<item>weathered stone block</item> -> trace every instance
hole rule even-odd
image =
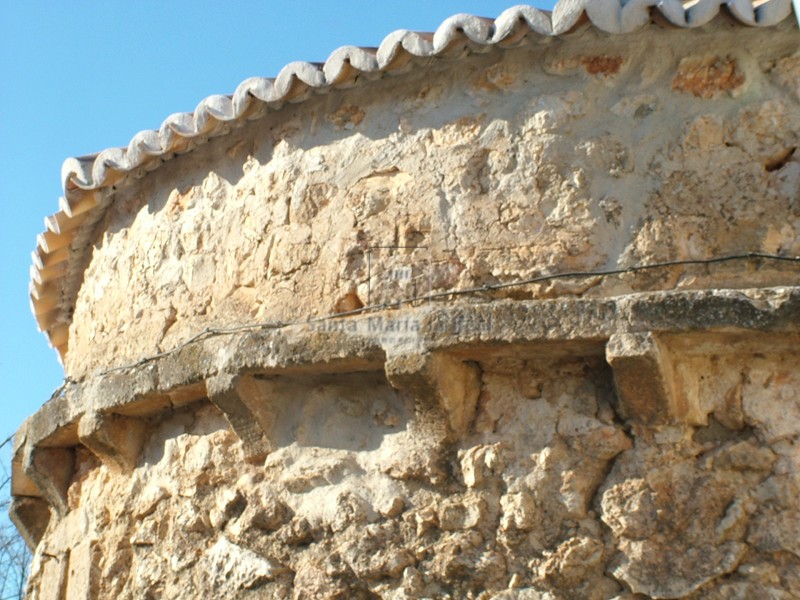
[[[665,424],[679,420],[685,415],[686,410],[676,395],[672,363],[669,352],[652,333],[623,333],[612,335],[606,347],[606,357],[614,372],[614,379],[621,411],[625,418],[649,425]]]
[[[271,446],[259,421],[259,416],[263,420],[268,413],[267,400],[260,392],[257,382],[251,376],[243,376],[223,374],[208,379],[206,383],[209,398],[223,413],[233,429],[242,442],[242,447],[248,460],[255,462],[263,460],[270,451]]]
[[[68,571],[68,554],[56,556],[43,556],[40,569],[41,577],[40,575],[41,584],[38,589],[39,593],[38,600],[65,600]]]
[[[457,436],[464,436],[473,418],[477,400],[480,393],[480,372],[477,365],[460,360],[442,353],[408,354],[388,357],[385,367],[387,378],[393,387],[411,393],[423,407],[441,409],[446,418],[450,431]]]
[[[105,415],[98,413],[87,413],[80,419],[78,433],[80,441],[105,464],[114,469],[129,471],[135,468],[139,458],[147,430],[146,422],[139,419],[114,415]]]
[[[13,497],[9,509],[9,516],[30,548],[32,552],[39,543],[47,528],[51,515],[50,508],[46,501],[40,498],[26,497]]]
[[[92,600],[97,597],[98,589],[98,567],[94,551],[94,542],[90,540],[84,540],[71,549],[69,556],[68,578],[66,592],[66,600]]]
[[[24,469],[23,458],[24,447],[20,449],[19,454],[12,459],[11,492],[12,496],[37,497],[41,497],[42,493],[33,481],[27,475]]]
[[[67,491],[73,475],[75,457],[72,448],[38,448],[27,445],[24,457],[24,469],[29,478],[34,482],[48,502],[62,517],[67,511]]]

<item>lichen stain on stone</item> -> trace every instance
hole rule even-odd
[[[501,62],[492,65],[476,74],[472,80],[472,87],[476,89],[488,91],[504,90],[513,86],[518,82],[519,78],[517,74],[513,72],[509,65]]]
[[[617,74],[620,70],[624,62],[624,57],[616,55],[597,55],[595,56],[586,56],[581,59],[581,63],[586,71],[591,75],[598,75],[606,77]]]
[[[677,73],[672,82],[673,91],[689,93],[699,98],[709,99],[721,92],[735,90],[744,84],[746,78],[739,69],[736,59],[730,56],[723,58],[716,56],[707,55],[702,57],[684,58],[679,64]]]
[[[357,106],[350,104],[344,104],[338,109],[327,116],[328,121],[332,123],[336,127],[340,129],[351,129],[360,124],[364,121],[365,114],[364,110]]]

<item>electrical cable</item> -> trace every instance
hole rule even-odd
[[[628,267],[596,271],[574,271],[544,275],[495,284],[486,284],[476,287],[436,292],[422,296],[366,306],[357,309],[300,321],[280,321],[256,323],[231,327],[208,327],[169,350],[145,357],[135,362],[107,369],[95,374],[100,376],[141,367],[154,361],[174,354],[188,346],[206,338],[251,331],[263,331],[283,329],[292,326],[312,324],[390,308],[398,308],[404,304],[432,301],[443,298],[471,295],[561,279],[606,277],[666,268],[677,266],[709,265],[742,260],[753,260],[758,259],[780,261],[800,264],[800,256],[786,256],[775,254],[756,252],[745,253],[704,259],[680,259],[655,263],[635,265]],[[75,381],[67,377],[62,385],[53,394],[51,398],[58,396],[68,384]]]

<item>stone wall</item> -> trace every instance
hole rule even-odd
[[[433,419],[417,418],[414,397],[391,387],[381,372],[257,377],[256,385],[276,417],[267,434],[274,448],[265,461],[248,465],[239,441],[218,409],[205,400],[151,420],[141,457],[134,471],[121,473],[103,465],[88,451],[79,450],[65,518],[49,530],[37,554],[30,585],[44,598],[69,561],[68,589],[90,587],[98,597],[130,597],[395,598],[634,598],[626,589],[656,598],[791,598],[800,594],[798,439],[800,432],[800,365],[796,352],[749,356],[741,348],[734,353],[691,356],[676,365],[685,382],[701,387],[703,423],[648,427],[620,418],[611,370],[601,356],[489,356],[474,363],[480,370],[480,392],[468,432],[460,440],[447,440]]]
[[[75,309],[65,368],[75,378],[173,348],[204,328],[256,322],[307,320],[349,306],[556,273],[624,267],[677,259],[701,259],[745,252],[800,254],[800,163],[794,151],[800,144],[800,56],[796,52],[797,30],[765,32],[721,25],[704,32],[649,28],[636,34],[610,37],[589,29],[565,37],[413,69],[409,73],[291,105],[171,161],[118,193],[103,225]],[[593,278],[519,287],[500,295],[531,298],[573,294],[607,296],[638,290],[753,287],[788,283],[796,271],[769,263],[664,270],[621,278]],[[409,268],[412,279],[392,287],[388,273]],[[378,246],[405,246],[402,250],[369,249]]]
[[[587,26],[555,39],[532,36],[519,46],[426,61],[404,72],[272,110],[120,186],[99,227],[71,324],[66,385],[23,425],[15,441],[12,517],[36,551],[29,584],[30,598],[479,598],[483,599],[800,598],[800,295],[798,263],[748,255],[800,256],[800,58],[797,26],[790,21],[764,32],[721,19],[687,32],[653,24],[632,35],[609,36]],[[616,270],[674,261],[659,268],[516,284],[520,280],[574,271]]]

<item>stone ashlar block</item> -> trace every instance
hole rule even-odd
[[[68,577],[66,593],[66,600],[89,600],[98,596],[98,589],[99,583],[97,562],[95,559],[94,544],[93,540],[84,540],[71,549],[69,556]]]
[[[67,583],[68,570],[67,566],[69,553],[65,553],[58,556],[42,556],[42,562],[40,579],[41,583],[39,587],[37,598],[41,600],[64,600]]]
[[[624,418],[646,425],[661,425],[683,420],[688,412],[676,389],[674,371],[671,357],[668,349],[650,331],[640,333],[620,333],[611,336],[606,347],[606,359],[613,369],[615,385],[619,401],[619,408]]]

